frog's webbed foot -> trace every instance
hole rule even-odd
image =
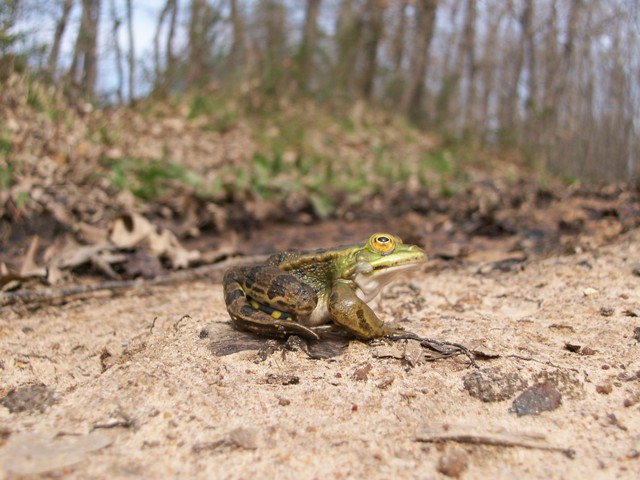
[[[420,336],[412,332],[402,332],[400,331],[386,337],[387,338],[393,341],[402,340],[414,340],[419,341],[422,347],[440,354],[440,357],[434,358],[431,360],[436,360],[442,358],[447,358],[460,355],[465,355],[473,367],[480,368],[476,362],[473,354],[468,348],[461,344],[446,341],[442,341]]]
[[[300,324],[290,320],[275,320],[258,311],[252,315],[250,320],[237,316],[232,318],[232,325],[241,329],[250,331],[259,335],[278,338],[284,338],[290,335],[298,335],[304,338],[312,340],[319,340],[320,336],[313,330]]]

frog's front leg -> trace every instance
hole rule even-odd
[[[226,306],[232,320],[238,327],[264,335],[283,337],[289,334],[296,334],[313,339],[319,339],[317,333],[301,324],[297,321],[309,317],[317,305],[317,296],[312,288],[298,280],[295,276],[268,265],[260,265],[251,267],[237,267],[226,272],[223,281],[223,286]]]
[[[370,307],[357,296],[355,290],[348,283],[338,281],[332,288],[329,296],[328,307],[329,313],[334,322],[353,334],[362,339],[368,340],[394,334],[397,330],[384,324],[376,315]]]

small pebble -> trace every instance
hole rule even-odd
[[[229,432],[228,441],[233,445],[243,448],[252,450],[258,448],[259,444],[259,435],[257,429],[251,428],[240,427],[233,430]]]
[[[589,287],[583,290],[583,295],[586,296],[590,296],[595,294],[599,291],[593,288]]]
[[[457,449],[451,449],[441,456],[437,465],[437,470],[443,474],[450,477],[459,478],[468,466],[468,458],[466,453],[463,450],[455,448]]]
[[[615,310],[611,307],[601,307],[600,310],[600,315],[607,317],[609,317],[613,315]]]
[[[542,412],[555,410],[561,405],[562,401],[561,393],[557,389],[551,382],[541,382],[530,387],[523,391],[514,401],[509,411],[511,413],[516,413],[518,417],[529,415],[538,415]]]

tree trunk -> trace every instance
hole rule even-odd
[[[242,73],[243,67],[245,60],[245,29],[243,20],[237,4],[237,0],[230,0],[230,18],[232,26],[232,42],[230,56],[230,61],[232,74]]]
[[[416,26],[414,34],[414,48],[412,54],[408,86],[402,99],[400,109],[402,113],[411,118],[417,120],[421,112],[421,103],[423,94],[425,77],[427,70],[427,61],[429,54],[431,40],[433,36],[437,6],[437,0],[417,0],[416,5]]]
[[[129,72],[128,81],[128,96],[129,104],[132,105],[135,98],[135,46],[133,28],[133,19],[132,0],[126,0],[128,36],[129,38],[128,61],[128,68]]]
[[[506,53],[506,57],[510,59],[510,64],[506,65],[503,80],[505,86],[501,101],[500,117],[499,121],[500,129],[509,137],[502,139],[509,142],[513,142],[513,135],[517,134],[521,124],[518,113],[519,93],[519,85],[523,70],[524,60],[524,46],[522,43],[522,32],[519,37],[511,39],[510,46]],[[512,0],[509,4],[512,15],[517,19],[518,17]]]
[[[117,12],[115,0],[110,0],[110,10],[112,26],[111,34],[114,51],[116,70],[117,85],[116,86],[116,93],[119,105],[123,103],[124,74],[122,62],[122,53],[118,36],[121,24],[121,20]]]
[[[60,48],[62,38],[66,29],[67,24],[70,12],[73,6],[73,0],[64,0],[62,12],[60,17],[56,25],[52,46],[48,62],[48,75],[53,79],[58,60]]]
[[[536,77],[537,72],[536,67],[535,34],[533,22],[535,16],[533,0],[525,0],[525,5],[522,13],[521,20],[523,40],[523,44],[526,52],[527,62],[528,95],[526,112],[537,110],[538,95]]]
[[[476,102],[477,93],[476,76],[477,67],[476,62],[476,53],[475,49],[476,41],[476,31],[477,9],[476,0],[468,0],[466,7],[463,37],[463,45],[466,67],[466,91],[464,97],[464,117],[462,121],[464,133],[468,133],[475,134],[477,129]]]
[[[166,60],[166,75],[169,80],[169,84],[172,84],[175,76],[176,76],[177,58],[175,51],[174,44],[177,21],[177,15],[179,6],[178,4],[178,0],[170,0],[171,6],[170,12],[171,12],[169,27],[169,31],[167,35],[165,50]]]
[[[172,85],[176,72],[176,58],[174,53],[173,40],[174,42],[178,4],[177,0],[167,0],[159,15],[153,40],[154,58],[154,95],[166,96],[168,88]],[[167,17],[169,16],[169,24],[165,44],[164,58],[161,58],[160,43],[162,29]]]
[[[308,0],[306,9],[304,30],[302,42],[298,53],[298,57],[300,72],[299,84],[300,88],[304,93],[310,91],[310,76],[313,69],[313,56],[316,51],[317,45],[317,20],[320,8],[321,0]]]
[[[378,47],[383,31],[383,21],[386,1],[382,0],[368,0],[365,9],[366,14],[368,18],[366,22],[363,49],[363,61],[359,84],[359,93],[361,98],[367,100],[371,99],[377,67],[377,53]]]
[[[205,53],[204,34],[202,30],[202,22],[206,7],[206,0],[192,0],[188,34],[188,43],[189,55],[187,67],[187,83],[189,87],[201,87],[203,79],[203,72],[202,68]]]
[[[73,57],[69,75],[72,82],[79,87],[81,94],[91,97],[95,91],[97,60],[97,41],[100,7],[100,0],[82,0],[82,7],[81,20],[75,45]]]
[[[492,129],[490,125],[495,119],[492,107],[494,102],[490,100],[495,97],[496,92],[495,85],[496,71],[498,67],[498,61],[499,51],[496,47],[498,44],[498,33],[505,14],[504,4],[499,6],[494,5],[489,12],[488,18],[491,18],[491,23],[487,27],[487,33],[483,47],[483,53],[481,62],[482,78],[482,94],[480,105],[479,119],[481,119],[484,125],[481,132],[484,139],[488,139],[490,133]]]
[[[402,67],[402,63],[404,58],[406,25],[407,24],[406,19],[407,19],[406,12],[408,4],[408,0],[402,0],[398,8],[398,16],[391,42],[391,56],[394,73],[398,74]]]
[[[347,96],[351,93],[353,84],[353,75],[360,44],[360,35],[362,28],[362,22],[358,15],[354,12],[353,7],[352,0],[342,0],[336,26],[336,35],[337,57],[333,78],[335,87],[341,97]]]

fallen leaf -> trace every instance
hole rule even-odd
[[[188,250],[183,247],[175,235],[170,230],[158,228],[141,215],[135,214],[126,214],[117,219],[113,225],[109,239],[116,246],[122,248],[147,247],[151,253],[168,261],[172,268],[185,268],[200,258],[200,252],[196,250]]]
[[[78,437],[49,437],[31,433],[19,433],[11,436],[0,452],[0,464],[5,472],[18,475],[36,475],[62,468],[84,461],[88,453],[101,449],[110,445],[113,441],[110,437],[97,432]]]
[[[45,277],[47,273],[46,268],[37,266],[35,258],[39,244],[39,236],[34,236],[31,241],[29,248],[22,263],[22,265],[19,273],[21,277],[25,278],[32,277]]]

